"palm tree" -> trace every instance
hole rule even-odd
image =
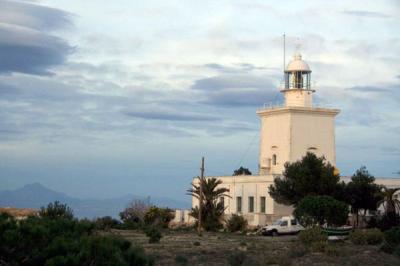
[[[225,209],[224,202],[219,200],[222,197],[229,197],[229,195],[225,193],[230,191],[229,189],[221,187],[217,187],[222,184],[222,181],[215,178],[207,178],[200,181],[198,186],[192,183],[192,189],[187,190],[187,194],[192,196],[200,200],[200,183],[202,186],[202,197],[203,199],[201,203],[202,209],[201,213],[202,223],[202,227],[207,231],[212,231],[218,229],[222,227],[221,218],[223,215]],[[199,214],[199,209],[197,205],[195,208],[192,208],[190,215],[198,220]]]
[[[400,210],[400,201],[396,198],[394,198],[394,194],[398,191],[400,190],[400,188],[389,188],[383,187],[382,192],[383,201],[382,199],[379,203],[378,201],[378,206],[383,205],[385,210],[385,214],[394,224],[396,221],[396,214],[397,210]]]

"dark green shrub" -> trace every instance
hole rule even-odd
[[[336,257],[340,256],[340,247],[336,246],[338,245],[333,244],[329,244],[325,246],[325,253],[329,256]]]
[[[400,227],[395,227],[385,232],[384,237],[385,237],[385,241],[389,243],[390,244],[395,246],[400,245]]]
[[[314,241],[316,242],[312,242],[310,246],[312,251],[315,252],[324,252],[326,248],[327,244],[327,242],[325,241]]]
[[[337,200],[332,197],[328,196],[307,196],[300,201],[296,206],[294,211],[294,215],[299,221],[303,226],[310,226],[327,224],[330,226],[339,226],[345,224],[348,218],[348,207],[346,203]]]
[[[181,255],[177,255],[175,258],[176,265],[186,265],[188,264],[188,260],[185,256]]]
[[[228,259],[228,265],[233,266],[249,265],[246,263],[247,257],[247,256],[245,252],[240,251],[232,254]]]
[[[364,233],[360,230],[356,230],[350,234],[349,239],[353,244],[359,245],[363,245],[367,244],[366,239],[366,237]]]
[[[45,207],[41,207],[39,214],[41,217],[45,217],[53,219],[58,218],[63,218],[72,219],[73,217],[73,213],[72,209],[67,206],[66,204],[62,204],[58,201],[53,202],[55,203],[50,203]]]
[[[326,242],[328,238],[327,237],[322,231],[321,228],[317,227],[312,227],[314,228],[307,229],[303,231],[300,232],[298,236],[300,240],[304,245],[309,246],[314,242]]]
[[[174,217],[173,211],[171,209],[167,208],[160,208],[155,206],[151,206],[147,211],[144,216],[144,223],[147,225],[154,226],[158,226],[164,228],[168,228],[169,223]]]
[[[400,256],[400,227],[393,227],[393,228],[389,230],[384,233],[384,243],[381,248],[381,250],[387,253],[393,253],[399,256]]]
[[[52,215],[40,217],[30,217],[17,223],[15,220],[6,215],[0,215],[0,259],[1,265],[100,265],[150,265],[154,262],[147,257],[142,249],[136,247],[132,247],[130,242],[118,237],[106,236],[99,236],[94,234],[94,224],[87,220],[83,220],[71,219],[70,216],[56,215]]]
[[[307,249],[304,245],[297,243],[296,243],[290,247],[289,252],[289,257],[293,258],[297,258],[302,257],[307,253]]]
[[[381,244],[384,238],[384,234],[378,229],[371,229],[367,230],[357,230],[351,233],[349,237],[350,241],[354,244],[361,245],[367,245],[365,244],[373,245]]]
[[[386,253],[389,253],[390,254],[394,252],[395,248],[394,246],[393,248],[393,246],[389,244],[385,241],[381,247],[380,246],[380,250]]]
[[[396,225],[400,225],[400,216],[398,215],[391,216],[389,215],[384,215],[382,216],[377,216],[371,217],[371,218],[368,223],[368,227],[371,228],[378,228],[383,231],[386,231],[396,226]]]
[[[383,233],[378,229],[369,229],[371,230],[367,230],[367,233],[366,238],[367,244],[372,245],[376,245],[382,243],[382,242],[384,239],[384,233]]]
[[[78,257],[81,265],[145,265],[152,264],[152,261],[144,253],[143,249],[136,247],[132,248],[130,242],[122,238],[113,236],[91,236],[83,240],[83,250],[79,253]]]
[[[247,221],[244,217],[239,215],[233,214],[228,220],[226,224],[226,227],[229,232],[232,232],[243,231],[246,229],[247,225]]]
[[[121,222],[116,219],[115,219],[110,216],[103,216],[105,217],[100,217],[94,220],[95,228],[99,230],[108,230],[114,228],[120,228],[121,224]]]
[[[394,251],[392,253],[395,255],[400,257],[400,245],[397,245],[399,246],[395,247]]]
[[[148,227],[150,228],[145,229],[145,233],[148,238],[149,236],[149,243],[159,243],[161,238],[162,238],[162,234],[161,233],[157,228],[153,227]]]

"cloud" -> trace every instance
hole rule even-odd
[[[282,97],[277,86],[272,83],[269,77],[259,76],[248,74],[239,74],[235,75],[223,75],[196,80],[191,89],[198,90],[203,92],[203,99],[198,100],[201,103],[217,106],[234,107],[242,108],[240,107],[256,106],[261,107],[264,103],[277,102],[281,101]]]
[[[16,72],[40,75],[48,75],[52,66],[62,64],[66,61],[66,57],[74,50],[66,41],[47,32],[65,27],[72,24],[70,14],[60,10],[24,2],[15,2],[3,1],[0,13],[0,56],[1,60],[0,69],[0,73],[7,73]]]
[[[283,98],[280,92],[274,87],[269,87],[271,88],[255,89],[227,90],[216,91],[208,93],[205,100],[201,101],[202,103],[214,105],[219,106],[234,107],[238,108],[247,107],[261,107],[265,104],[277,104],[281,102]]]
[[[241,63],[230,66],[225,65],[216,63],[209,63],[202,66],[214,70],[220,73],[227,74],[239,73],[241,74],[249,72],[256,70],[264,70],[267,68],[265,67],[259,67],[249,63]]]
[[[128,111],[124,113],[129,116],[134,117],[153,120],[179,121],[215,121],[220,120],[220,118],[213,116],[200,114],[198,113],[186,113],[182,110],[181,112],[175,111],[163,111],[157,110],[145,111],[141,110],[143,111]]]
[[[369,11],[353,10],[346,10],[341,12],[342,14],[354,16],[361,17],[378,18],[389,18],[390,16],[386,14],[378,12]]]
[[[372,85],[367,86],[356,86],[345,89],[346,91],[353,92],[357,92],[359,96],[362,95],[367,96],[372,93],[376,96],[385,97],[387,97],[387,100],[400,100],[400,84],[396,83],[392,84],[377,85],[371,86]]]
[[[353,87],[345,89],[348,90],[360,92],[384,92],[388,90],[385,88],[374,86],[355,86]]]

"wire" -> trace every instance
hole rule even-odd
[[[239,162],[240,163],[237,163],[238,168],[240,167],[243,161],[246,157],[250,149],[253,145],[255,140],[258,135],[258,133],[257,131],[253,137],[252,137],[251,141],[243,155]]]

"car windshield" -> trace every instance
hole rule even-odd
[[[283,220],[277,220],[272,224],[275,225],[280,225],[282,221]]]

